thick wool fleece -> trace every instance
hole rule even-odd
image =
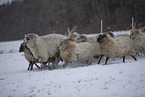
[[[93,45],[87,42],[79,43],[72,42],[68,42],[67,46],[65,43],[65,45],[61,45],[60,48],[60,54],[63,60],[66,61],[72,61],[81,62],[85,62],[87,64],[91,64],[92,61],[94,56],[94,50]]]
[[[126,56],[135,55],[135,52],[131,45],[131,43],[129,39],[130,38],[125,37],[121,36],[123,37],[119,37],[114,39],[110,37],[107,36],[104,40],[104,42],[98,44],[100,44],[100,48],[99,46],[101,54],[107,57],[114,58],[118,57],[122,57]]]
[[[27,43],[28,49],[29,47],[32,52],[35,58],[39,59],[41,62],[47,62],[48,59],[54,56],[55,56],[56,53],[60,51],[58,49],[60,42],[60,40],[64,38],[64,36],[59,34],[51,34],[43,36],[39,36],[36,34],[30,34],[34,37],[29,41]]]

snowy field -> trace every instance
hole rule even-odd
[[[35,67],[32,71],[27,71],[28,64],[23,55],[23,53],[19,53],[18,51],[20,44],[22,40],[19,41],[4,42],[0,42],[0,97],[145,97],[145,56],[137,56],[138,61],[134,61],[131,57],[127,57],[126,59],[126,63],[122,63],[122,58],[117,58],[114,62],[111,58],[110,60],[109,58],[108,65],[101,65],[105,63],[105,59],[104,58],[101,62],[99,66],[97,63],[98,59],[94,59],[92,65],[89,66],[78,63],[72,63],[68,64],[68,68],[62,69],[62,64],[64,63],[59,63],[59,65],[56,70],[52,70],[42,69],[40,70]],[[127,32],[123,32],[123,31],[119,33],[129,33]]]

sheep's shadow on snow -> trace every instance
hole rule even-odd
[[[97,58],[98,59],[93,59],[93,61],[91,65],[79,63],[80,62],[72,62],[68,63],[67,67],[66,68],[63,68],[63,62],[60,62],[56,68],[52,70],[63,70],[64,69],[64,70],[68,68],[70,69],[71,68],[76,68],[89,66],[94,65],[98,65],[109,66],[107,65],[111,66],[110,65],[122,64],[123,62],[122,63],[122,58],[113,58],[115,59],[110,58],[108,61],[108,64],[106,65],[104,64],[106,59],[104,58],[106,57],[103,57],[100,63],[101,64],[97,64],[99,59]],[[40,69],[38,69],[35,65],[33,69],[34,70],[30,70],[33,71],[37,72],[46,70],[53,71],[47,68],[49,67],[44,67]],[[129,56],[126,57],[126,62],[123,64],[130,62],[134,62],[134,60]],[[144,56],[136,56],[138,60],[138,58],[145,58]],[[40,67],[40,64],[39,65]]]
[[[99,59],[94,59],[91,65],[85,64],[78,62],[69,62],[67,66],[68,67],[63,68],[63,66],[64,62],[62,62],[58,63],[58,64],[55,69],[49,69],[48,67],[44,67],[40,69],[38,68],[34,65],[32,70],[30,71],[40,72],[38,71],[50,70],[48,71],[56,70],[60,70],[70,68],[74,68],[83,67],[87,66],[96,65],[97,63],[98,66],[99,64],[98,65],[97,62],[98,60]],[[39,64],[38,64],[39,66],[41,65]]]

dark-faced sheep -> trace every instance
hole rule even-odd
[[[133,60],[138,60],[133,56],[135,55],[135,51],[133,47],[132,48],[131,39],[130,41],[129,37],[119,37],[114,39],[110,37],[105,34],[101,35],[100,34],[97,40],[98,44],[99,42],[99,47],[101,55],[100,60],[99,58],[98,64],[99,64],[103,56],[107,57],[106,58],[106,60],[105,64],[107,64],[108,59],[111,58],[116,58],[118,57],[123,58],[123,62],[125,62],[125,57],[127,56],[131,56],[135,59]]]
[[[35,58],[34,57],[32,53],[28,47],[23,43],[21,43],[19,50],[19,52],[24,52],[24,55],[26,59],[29,63],[28,69],[26,70],[32,70],[33,68],[34,63],[40,70],[40,67],[35,63],[39,63],[39,60]]]

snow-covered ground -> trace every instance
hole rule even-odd
[[[19,53],[18,50],[19,46],[22,41],[21,39],[20,41],[2,42],[0,42],[0,97],[145,97],[145,56],[141,56],[137,57],[138,61],[134,61],[131,57],[127,57],[126,59],[126,63],[122,63],[122,59],[120,58],[116,58],[114,62],[111,58],[108,62],[110,64],[106,65],[101,65],[105,63],[105,59],[104,58],[101,62],[99,66],[97,63],[98,59],[94,59],[92,65],[89,66],[74,62],[75,63],[70,63],[67,68],[63,69],[62,68],[62,64],[64,63],[59,63],[59,65],[56,70],[39,69],[35,67],[32,71],[27,71],[28,64],[23,55],[23,53]]]

